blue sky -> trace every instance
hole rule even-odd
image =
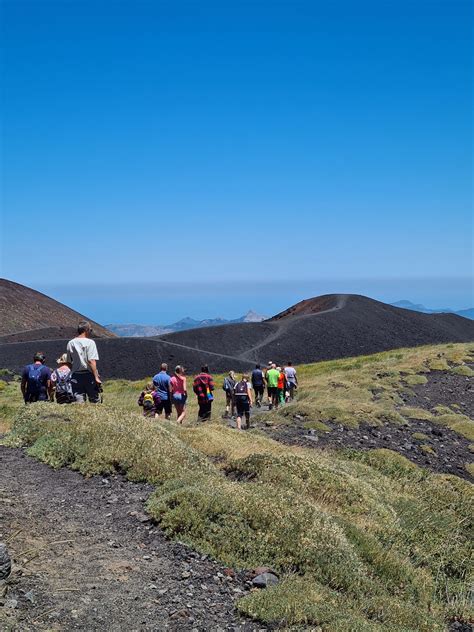
[[[200,303],[181,283],[204,284],[235,281],[281,284],[281,288],[302,288],[299,295],[320,287],[359,288],[366,294],[430,301],[433,306],[472,304],[472,285],[461,279],[472,275],[472,9],[468,1],[252,2],[99,2],[2,1],[3,99],[1,276],[56,293],[56,297],[80,307],[81,287],[101,286],[105,313],[109,295],[110,319],[123,312],[131,319],[140,312],[117,306],[116,284],[171,283],[180,287],[186,313],[207,309],[207,316],[237,310],[237,303],[223,305],[222,291]],[[237,313],[251,306],[249,297],[239,295]]]

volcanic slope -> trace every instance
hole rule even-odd
[[[270,359],[280,362],[290,359],[296,363],[309,363],[314,361],[370,354],[396,348],[451,342],[469,342],[474,340],[474,322],[452,314],[425,314],[398,308],[360,295],[325,295],[303,301],[264,322],[226,325],[217,328],[205,328],[163,335],[155,339],[180,344],[197,349],[234,356],[242,361],[266,362]]]
[[[0,279],[0,342],[21,342],[31,340],[49,340],[59,338],[68,338],[75,334],[78,322],[82,320],[89,320],[93,326],[95,336],[101,338],[116,338],[113,333],[79,313],[51,298],[35,290],[5,279]]]

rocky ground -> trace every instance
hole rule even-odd
[[[250,574],[236,573],[193,551],[182,544],[170,542],[144,513],[144,501],[153,489],[149,485],[130,483],[120,476],[86,479],[79,474],[66,469],[55,471],[25,455],[23,451],[0,447],[0,540],[6,542],[14,565],[7,594],[0,601],[0,628],[8,630],[84,630],[90,631],[126,630],[255,631],[269,628],[240,617],[235,609],[235,601],[252,588]]]
[[[268,425],[264,422],[257,425],[274,439],[293,445],[312,446],[324,449],[348,448],[364,450],[379,448],[387,448],[398,452],[420,466],[439,472],[454,474],[471,481],[473,477],[466,471],[465,464],[474,462],[474,456],[469,447],[472,442],[449,429],[426,421],[412,420],[405,426],[390,424],[377,427],[362,423],[358,429],[353,429],[329,422],[324,423],[331,429],[330,433],[305,429],[307,419],[300,417],[292,420],[289,425],[277,426]],[[458,411],[474,419],[474,379],[441,371],[433,371],[428,376],[428,382],[424,385],[412,387],[413,395],[404,395],[405,405],[423,408],[429,410],[438,405],[451,406],[456,403]]]

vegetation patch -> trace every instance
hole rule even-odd
[[[400,409],[401,415],[405,417],[410,419],[432,421],[433,416],[430,412],[426,410],[421,408],[411,407],[404,407]]]
[[[463,366],[458,366],[450,369],[450,372],[456,375],[457,375],[468,377],[473,377],[474,375],[474,370],[470,367],[466,365],[461,365]]]
[[[38,404],[20,409],[8,439],[11,445],[28,445],[31,454],[55,467],[67,465],[88,475],[123,470],[131,480],[146,480],[157,486],[148,503],[148,509],[168,535],[239,569],[267,565],[275,569],[283,580],[277,587],[247,595],[238,606],[244,613],[264,621],[284,621],[289,625],[318,625],[324,630],[442,631],[445,619],[453,613],[464,618],[469,615],[468,581],[470,542],[467,522],[473,509],[472,485],[455,477],[430,474],[392,451],[327,453],[283,446],[252,431],[242,434],[217,424],[186,428],[150,421],[137,414],[124,412],[110,406],[94,407],[64,407]]]

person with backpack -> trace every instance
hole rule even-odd
[[[224,418],[234,417],[235,408],[234,389],[236,382],[235,375],[234,371],[230,371],[227,377],[224,379],[223,388],[226,394],[226,410],[224,416]]]
[[[286,375],[288,395],[287,401],[292,401],[294,398],[294,392],[297,388],[298,382],[295,368],[292,366],[292,362],[288,362],[284,370]]]
[[[88,321],[82,321],[78,323],[77,336],[68,342],[67,349],[67,357],[68,363],[72,365],[72,373],[71,380],[73,392],[77,403],[84,403],[88,400],[91,403],[99,403],[102,389],[102,384],[97,367],[97,362],[99,359],[96,343],[92,338],[92,327]]]
[[[178,364],[175,368],[174,376],[171,377],[170,382],[172,398],[172,401],[175,407],[177,415],[177,423],[183,423],[186,413],[187,387],[184,367]]]
[[[46,357],[41,351],[34,354],[33,363],[25,366],[22,372],[21,379],[21,390],[25,403],[31,403],[39,401],[48,401],[51,384],[51,370],[45,365]]]
[[[157,409],[158,405],[160,402],[160,398],[152,383],[147,383],[145,386],[138,399],[138,405],[143,408],[143,414],[145,417],[154,418],[158,416]]]
[[[264,394],[264,376],[260,364],[257,364],[251,375],[251,381],[253,389],[255,393],[255,405],[260,409]]]
[[[70,365],[67,361],[67,355],[65,352],[56,362],[58,366],[51,374],[51,400],[55,396],[57,404],[69,404],[75,402],[75,398],[73,392],[71,379],[72,373]]]
[[[214,397],[213,393],[215,386],[213,379],[209,372],[209,368],[206,364],[201,367],[201,371],[195,378],[193,384],[193,390],[197,397],[199,409],[198,414],[198,421],[206,421],[211,418],[212,404]]]
[[[161,363],[160,372],[153,377],[153,384],[160,398],[160,402],[157,407],[158,416],[161,416],[164,410],[166,420],[170,419],[172,411],[171,390],[171,379],[167,372],[169,366],[165,363]]]
[[[237,412],[236,425],[237,429],[241,431],[241,424],[242,418],[245,414],[246,424],[246,428],[250,429],[250,409],[252,405],[252,398],[251,389],[249,386],[249,377],[247,374],[243,374],[241,380],[235,384],[234,390],[235,404]]]

